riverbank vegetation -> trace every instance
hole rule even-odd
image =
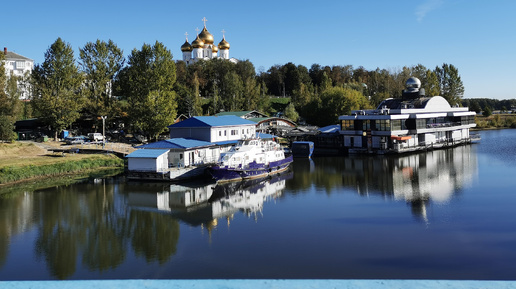
[[[506,128],[516,128],[516,115],[510,114],[495,114],[493,115],[485,116],[481,115],[477,115],[476,118],[477,129],[483,129]]]
[[[77,174],[91,172],[106,169],[113,169],[118,168],[123,169],[124,165],[124,161],[116,156],[103,154],[86,155],[86,154],[64,154],[64,158],[62,154],[47,154],[45,150],[40,148],[33,144],[17,143],[0,144],[0,185],[16,182],[29,179],[60,176],[70,174]]]

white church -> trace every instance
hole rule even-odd
[[[188,41],[188,33],[185,33],[186,37],[186,41],[181,47],[183,57],[183,61],[188,65],[196,62],[200,60],[207,60],[216,58],[229,60],[234,63],[238,62],[238,60],[234,58],[230,58],[229,55],[230,44],[225,40],[224,29],[223,32],[223,37],[217,46],[214,43],[214,38],[212,34],[207,30],[206,25],[207,20],[205,17],[201,20],[204,22],[204,27],[201,33],[197,34],[196,39],[190,44]]]

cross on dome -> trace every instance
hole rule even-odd
[[[206,22],[209,21],[205,18],[207,17],[203,17],[203,18],[204,19],[200,20],[204,22],[204,27],[206,27]]]

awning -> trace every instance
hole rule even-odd
[[[412,138],[411,136],[399,136],[391,135],[391,139],[395,140],[402,141],[408,140]]]

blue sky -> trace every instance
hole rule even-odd
[[[73,46],[78,59],[78,49],[88,42],[111,39],[128,55],[134,49],[140,49],[144,43],[153,44],[159,40],[170,50],[176,60],[182,59],[180,48],[188,31],[190,42],[194,40],[197,28],[202,29],[204,16],[209,21],[205,24],[217,43],[221,41],[223,28],[230,46],[230,57],[250,60],[258,70],[268,70],[271,66],[290,62],[310,68],[311,64],[362,66],[369,70],[378,68],[396,71],[403,67],[421,64],[432,69],[445,63],[452,64],[459,69],[465,88],[465,98],[481,98],[516,99],[516,0],[417,0],[387,1],[381,0],[290,1],[272,0],[256,1],[128,1],[55,1],[18,1],[2,2],[2,27],[0,31],[0,46],[42,63],[47,49],[59,37]]]

